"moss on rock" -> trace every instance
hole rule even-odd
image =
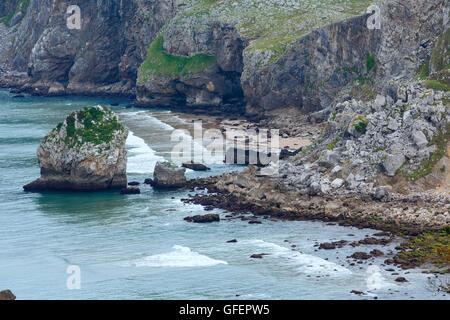
[[[204,70],[216,61],[216,57],[202,54],[198,54],[192,57],[185,57],[167,54],[164,50],[163,45],[164,41],[163,36],[160,35],[153,41],[148,50],[147,57],[140,67],[138,77],[140,83],[148,81],[153,76],[160,74],[171,76],[178,75],[184,76],[190,73],[197,73]]]

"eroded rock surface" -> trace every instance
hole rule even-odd
[[[41,168],[41,177],[35,181],[25,186],[24,189],[29,191],[50,190],[81,190],[85,191],[127,187],[127,178],[126,174],[127,162],[127,153],[125,145],[128,134],[128,130],[120,123],[117,115],[106,107],[96,106],[77,111],[71,114],[44,138],[39,147],[37,152],[39,164]]]

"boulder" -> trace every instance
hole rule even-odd
[[[153,179],[149,178],[147,178],[146,180],[145,178],[144,184],[150,185],[153,186],[154,184],[154,183]]]
[[[183,162],[182,167],[196,171],[206,171],[211,169],[200,163],[188,162],[190,163],[184,163]]]
[[[9,290],[3,290],[5,291],[0,291],[0,300],[15,300],[16,298],[16,296]]]
[[[338,164],[340,160],[340,155],[336,152],[328,150],[324,150],[321,154],[319,160],[319,165],[326,168],[330,168]]]
[[[388,196],[391,191],[392,191],[392,187],[390,186],[383,186],[375,188],[374,197],[377,200],[381,200]]]
[[[366,260],[372,257],[371,255],[364,252],[355,252],[355,253],[348,257],[348,258],[352,258],[358,260]]]
[[[336,244],[332,243],[327,243],[327,242],[325,243],[321,243],[319,247],[319,249],[323,249],[328,250],[336,249]]]
[[[331,183],[331,187],[335,189],[337,189],[343,186],[345,182],[343,179],[337,178]]]
[[[269,254],[263,253],[259,253],[261,254],[252,254],[250,257],[250,258],[255,259],[261,259],[265,256]]]
[[[125,145],[128,134],[128,130],[120,123],[117,115],[106,107],[95,106],[80,110],[71,114],[43,139],[37,151],[38,160],[41,170],[41,177],[35,181],[25,186],[24,189],[28,191],[57,190],[80,190],[85,191],[123,188],[127,186],[126,170],[127,166],[127,154]]]
[[[425,135],[422,131],[417,131],[419,130],[412,132],[412,138],[414,142],[420,150],[428,145],[428,141]]]
[[[173,164],[168,162],[157,162],[154,172],[154,181],[153,186],[157,188],[177,188],[184,187],[187,183],[185,175],[186,168],[180,168]]]
[[[394,280],[397,282],[402,282],[400,283],[407,282],[409,281],[405,278],[403,277],[398,277]]]
[[[398,169],[403,165],[406,160],[404,155],[388,155],[386,159],[382,162],[382,167],[387,175],[392,177],[396,175]]]
[[[123,188],[121,191],[121,194],[140,194],[141,192],[139,187],[132,186],[132,187]]]
[[[184,220],[189,222],[200,223],[204,223],[219,222],[220,220],[220,216],[217,214],[209,214],[205,215],[198,215],[190,217],[186,217]]]

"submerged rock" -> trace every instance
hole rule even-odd
[[[0,291],[0,300],[15,300],[16,298],[16,296],[9,290],[3,290],[5,291]]]
[[[219,222],[220,220],[220,216],[217,214],[209,214],[205,215],[198,215],[191,217],[186,217],[184,220],[188,222],[200,223],[204,223]]]
[[[121,194],[140,194],[141,192],[139,187],[132,186],[132,187],[123,188],[121,191]]]
[[[55,190],[84,190],[82,191],[122,188],[127,186],[126,168],[127,164],[127,154],[125,145],[128,134],[128,130],[119,121],[117,115],[106,107],[96,106],[74,112],[70,115],[44,138],[37,151],[38,159],[41,169],[41,177],[35,181],[25,186],[24,189],[28,191]]]
[[[154,174],[153,187],[160,188],[179,188],[185,186],[187,182],[185,175],[186,168],[180,168],[168,162],[157,162],[155,167]]]

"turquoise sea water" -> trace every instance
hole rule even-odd
[[[11,289],[18,299],[372,299],[376,296],[380,299],[448,299],[435,290],[439,280],[430,281],[418,270],[392,275],[382,263],[388,256],[382,257],[368,263],[351,265],[346,257],[356,251],[369,251],[376,248],[386,253],[399,243],[395,242],[386,247],[372,246],[325,251],[316,249],[315,244],[335,240],[358,240],[377,231],[327,225],[317,222],[274,222],[265,220],[259,225],[251,225],[244,221],[236,220],[210,224],[189,224],[182,219],[187,216],[206,213],[201,206],[183,204],[179,199],[187,197],[188,191],[154,191],[151,187],[142,186],[142,195],[121,196],[116,191],[92,193],[25,193],[21,186],[39,177],[36,150],[42,138],[72,111],[95,104],[109,105],[112,101],[99,98],[53,98],[31,97],[16,99],[7,90],[0,90],[0,290]],[[174,127],[183,126],[183,120],[163,110],[124,109],[125,101],[121,101],[121,106],[113,108],[132,132],[127,142],[129,181],[141,181],[152,176],[155,161],[162,159],[169,159],[173,144],[169,139]],[[71,264],[81,269],[81,289],[69,290],[66,283],[69,275],[66,271]],[[213,165],[210,176],[242,168],[222,165]],[[401,274],[410,281],[401,285],[393,280]],[[262,259],[249,259],[253,253],[269,253]],[[351,295],[350,290],[360,290],[369,294],[363,296]],[[237,239],[238,243],[226,243],[231,239]],[[195,172],[188,172],[189,177],[197,176]],[[223,216],[223,211],[215,210]]]

